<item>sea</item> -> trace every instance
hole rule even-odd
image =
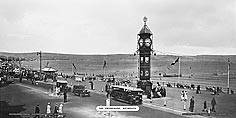
[[[171,56],[171,58],[168,56],[160,56],[152,58],[151,69],[151,81],[158,82],[156,81],[163,82],[167,82],[189,84],[197,84],[205,86],[212,86],[210,87],[217,86],[227,88],[228,78],[228,65],[230,65],[229,73],[230,83],[230,88],[236,90],[236,64],[235,60],[229,63],[227,62],[226,57],[223,57],[215,59],[214,56],[210,57],[182,57],[181,62],[177,62],[175,65],[171,65],[172,62],[175,61],[176,57]],[[108,56],[73,56],[73,58],[57,59],[42,59],[42,67],[51,67],[57,70],[57,73],[61,73],[72,76],[73,72],[79,73],[83,73],[89,75],[105,74],[106,75],[114,75],[119,78],[126,79],[137,80],[138,76],[138,57],[131,55],[112,55]],[[22,67],[30,68],[35,70],[39,70],[39,59],[31,61],[26,61],[22,62]],[[179,67],[182,77],[165,77],[159,76],[165,74],[179,74]],[[106,64],[104,66],[104,60],[106,60]],[[72,65],[74,63],[75,67]]]

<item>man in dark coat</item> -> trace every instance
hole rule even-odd
[[[22,83],[22,81],[23,73],[21,71],[20,76],[20,83]]]
[[[106,83],[105,90],[107,92],[106,97],[108,98],[110,95],[110,91],[108,83],[107,85]]]
[[[64,103],[67,102],[67,93],[65,89],[64,94]]]
[[[163,88],[163,94],[164,96],[162,97],[166,97],[166,90],[167,89]]]
[[[212,112],[216,112],[215,109],[216,101],[214,97],[213,98],[211,102],[212,107],[211,110]]]
[[[59,116],[58,115],[59,106],[56,104],[55,104],[53,116],[55,117]]]
[[[40,113],[40,109],[38,104],[35,108],[35,114],[39,114]],[[39,115],[36,115],[35,118],[39,118]]]
[[[56,104],[54,108],[54,114],[58,114],[58,105]]]
[[[93,90],[93,82],[91,81],[89,82],[92,90]]]
[[[105,91],[108,92],[108,84],[106,84],[105,87]]]
[[[197,86],[196,94],[200,94],[201,93],[200,89],[200,85]]]
[[[204,101],[204,106],[202,107],[204,107],[202,111],[206,112],[207,110],[207,103],[208,102]]]
[[[194,97],[192,95],[192,98],[190,100],[190,104],[189,111],[192,112],[194,111]]]

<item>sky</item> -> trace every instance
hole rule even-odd
[[[137,49],[137,35],[143,26],[143,18],[145,15],[148,19],[147,24],[153,34],[153,47],[157,54],[160,52],[168,54],[189,55],[209,54],[236,55],[236,0],[0,0],[0,51],[7,52],[35,52],[37,51],[59,53],[78,54],[133,54]]]

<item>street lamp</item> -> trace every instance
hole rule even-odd
[[[40,70],[39,77],[41,81],[42,79],[42,52],[41,51],[36,53],[38,54],[36,55],[39,55],[40,59]],[[44,79],[44,81],[45,81],[45,80]]]

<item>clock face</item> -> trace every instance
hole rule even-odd
[[[143,42],[144,44],[143,40],[144,39],[139,39],[139,46],[143,46]]]
[[[152,43],[150,38],[146,38],[145,40],[145,44],[148,48],[151,44]]]

